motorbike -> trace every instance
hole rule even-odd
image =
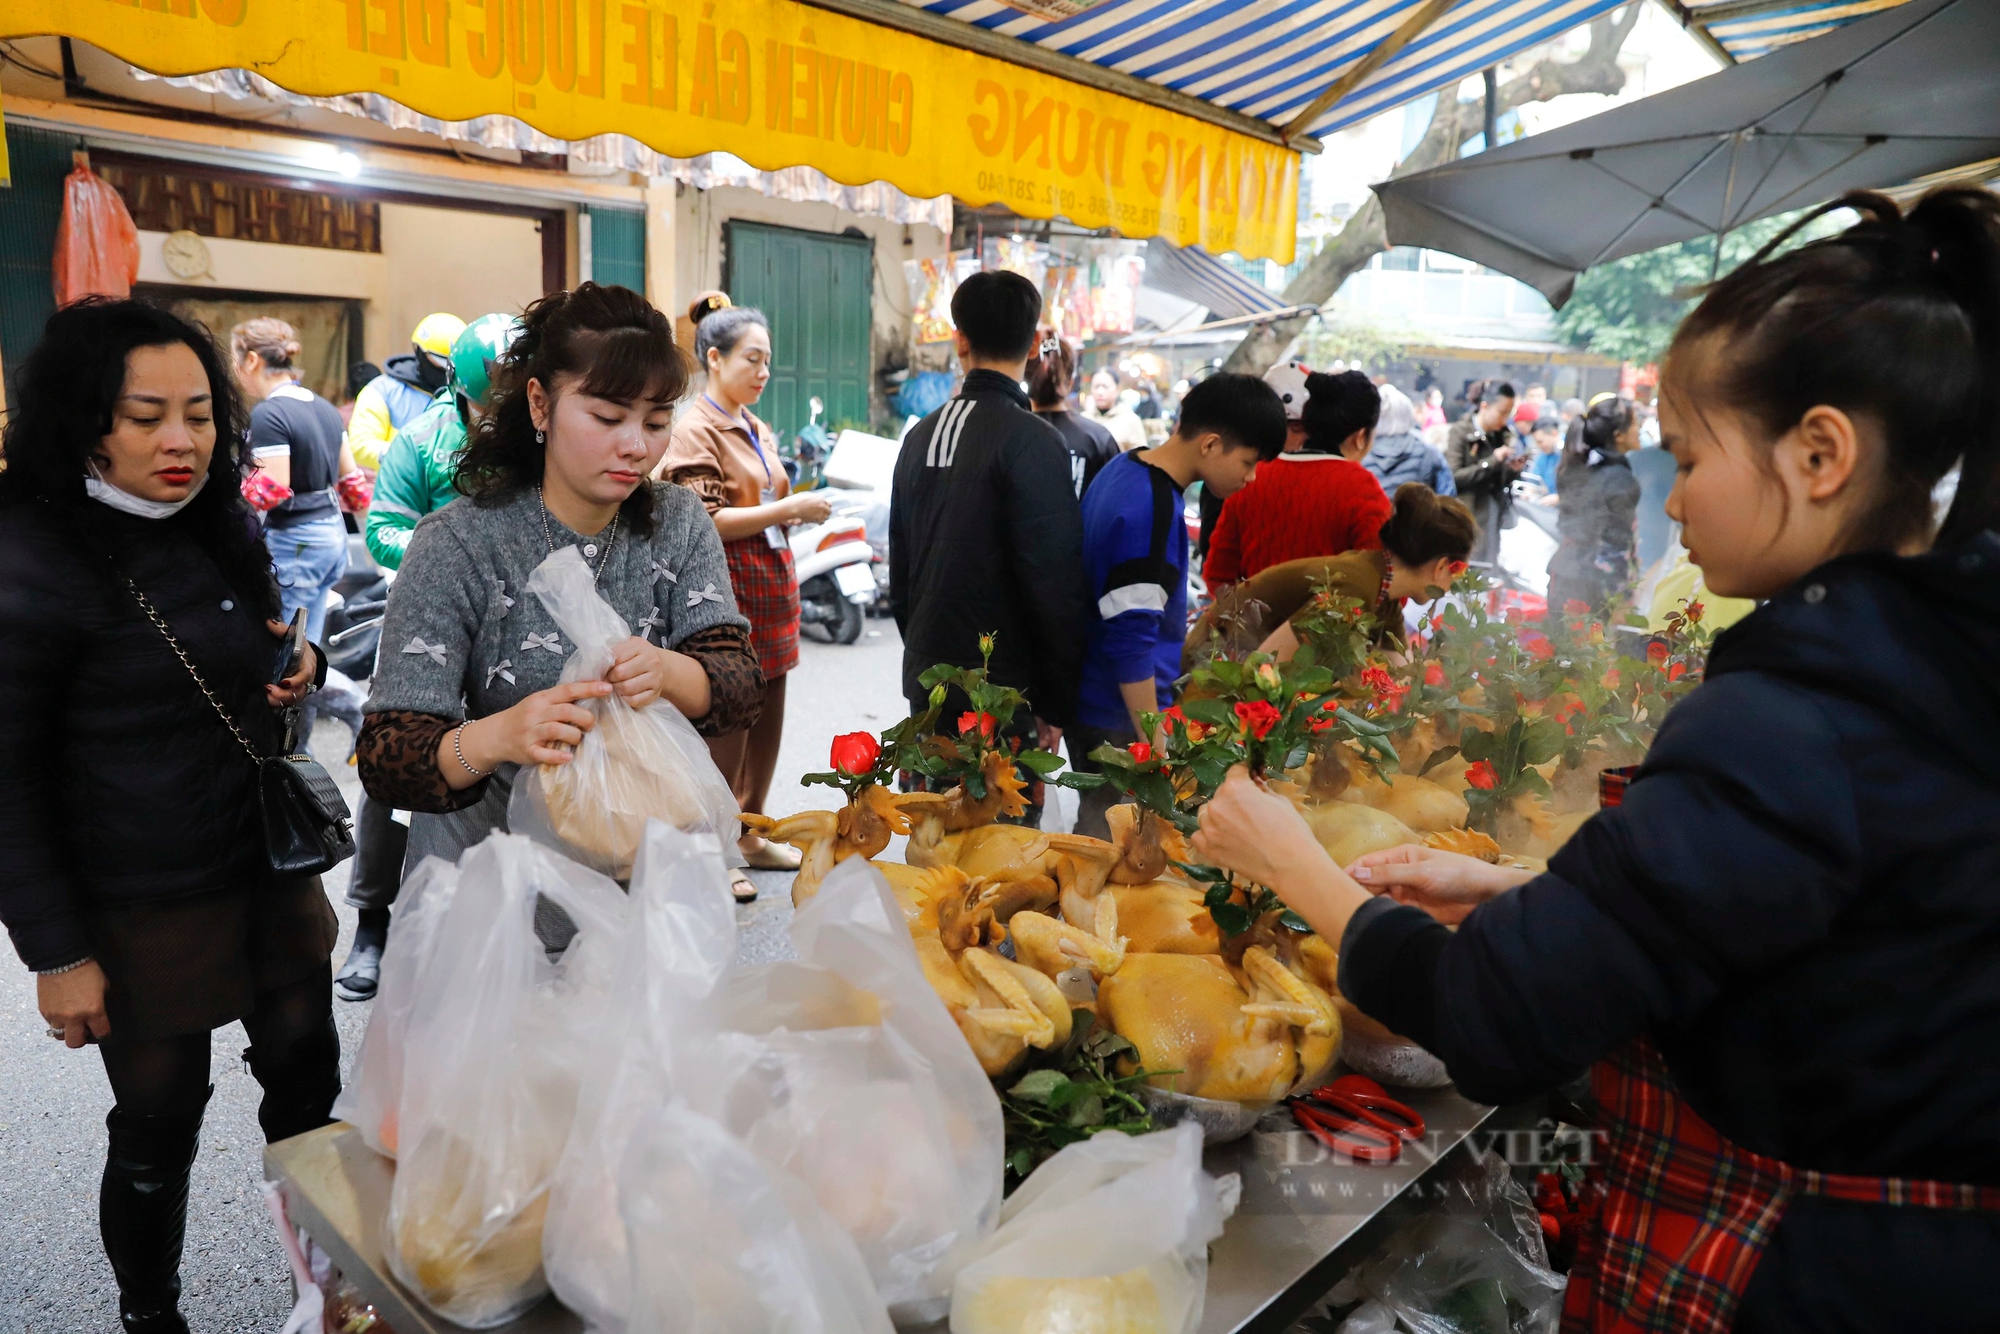
[[[328,594],[324,641],[329,667],[358,682],[372,676],[393,571],[386,571],[377,566],[356,539],[350,538],[349,568]]]
[[[833,644],[853,644],[861,637],[866,611],[878,597],[878,584],[872,569],[876,556],[864,511],[879,504],[872,493],[855,493],[829,489],[826,493],[835,511],[822,523],[796,525],[788,535],[800,591],[801,627]]]

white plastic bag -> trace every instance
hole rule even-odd
[[[686,831],[703,830],[719,835],[732,854],[739,831],[737,803],[692,724],[664,699],[637,711],[615,696],[582,702],[597,720],[566,765],[524,765],[515,783],[509,803],[509,829],[549,844],[588,866],[622,881],[630,875],[647,821],[654,818]],[[591,572],[578,550],[570,545],[545,558],[526,582],[575,648],[563,667],[561,683],[602,678],[612,662],[613,650],[633,632],[598,592]]]
[[[355,1126],[371,1149],[390,1158],[396,1157],[399,1106],[403,1084],[407,1032],[420,977],[431,956],[438,929],[458,885],[458,867],[439,858],[427,857],[402,884],[395,915],[395,927],[383,951],[377,992],[351,1076],[332,1109],[332,1115]]]
[[[432,1309],[463,1326],[490,1327],[514,1318],[543,1296],[542,1227],[550,1179],[566,1142],[591,1041],[609,1022],[609,987],[628,915],[627,899],[617,885],[526,838],[496,832],[460,860],[459,887],[441,921],[429,964],[421,974],[407,1034],[396,1173],[383,1247],[391,1271]],[[579,929],[561,957],[552,963],[532,924],[538,894],[564,910]]]
[[[988,1235],[999,1218],[1003,1149],[1002,1111],[991,1084],[923,973],[899,909],[882,875],[859,858],[831,872],[818,895],[795,915],[791,935],[802,962],[743,969],[726,977],[714,996],[708,1025],[713,1037],[691,1057],[681,1094],[769,1164],[797,1176],[856,1243],[880,1295],[899,1324],[941,1319],[948,1310],[952,1275],[963,1256]]]
[[[595,1048],[583,1054],[588,1069],[571,1134],[551,1187],[543,1243],[543,1264],[553,1292],[594,1330],[615,1334],[627,1328],[633,1277],[621,1214],[622,1165],[631,1137],[670,1101],[674,1043],[697,1019],[698,1006],[733,963],[737,941],[735,915],[717,840],[710,834],[687,835],[655,820],[648,825],[632,882],[629,926],[613,984],[614,1010]]]
[[[634,1263],[630,1327],[635,1330],[715,1334],[891,1334],[891,1323],[854,1243],[828,1215],[804,1184],[754,1154],[712,1120],[677,1103],[654,1112],[622,1163],[622,1214]]]
[[[1007,1202],[999,1230],[958,1273],[950,1314],[951,1334],[1062,1334],[1077,1329],[1099,1334],[1192,1334],[1200,1322],[1205,1298],[1207,1244],[1218,1236],[1237,1202],[1241,1182],[1234,1176],[1212,1178],[1201,1167],[1202,1133],[1192,1122],[1137,1138],[1110,1132],[1066,1147],[1042,1164]]]

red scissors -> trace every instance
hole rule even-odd
[[[1380,1085],[1364,1076],[1349,1074],[1319,1088],[1287,1100],[1298,1124],[1328,1150],[1359,1162],[1374,1163],[1395,1161],[1400,1155],[1404,1141],[1421,1138],[1426,1134],[1426,1123],[1413,1109],[1390,1097]]]

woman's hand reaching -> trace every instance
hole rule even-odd
[[[634,710],[642,710],[660,698],[666,686],[666,651],[637,636],[626,639],[616,646],[612,663],[605,677],[619,697]]]
[[[1328,858],[1292,803],[1250,778],[1244,766],[1233,767],[1212,800],[1202,808],[1199,831],[1192,838],[1191,849],[1200,861],[1223,868],[1284,894],[1279,882],[1288,870]]]
[[[1370,853],[1354,861],[1347,873],[1369,893],[1390,895],[1395,901],[1420,907],[1446,925],[1456,925],[1482,903],[1534,877],[1530,871],[1493,865],[1472,857],[1412,844]]]

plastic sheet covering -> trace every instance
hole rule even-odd
[[[611,1021],[611,983],[629,915],[627,898],[616,884],[521,836],[496,832],[460,860],[459,887],[439,924],[430,962],[421,974],[406,1039],[405,1068],[421,1074],[405,1082],[399,1107],[398,1166],[390,1200],[383,1247],[391,1272],[435,1312],[462,1325],[481,1329],[509,1322],[543,1296],[542,1231],[550,1181],[567,1140],[591,1043]],[[552,961],[533,929],[537,895],[550,899],[575,922],[578,932],[560,956]]]
[[[1006,1205],[1000,1228],[959,1273],[949,1318],[952,1334],[1060,1334],[1087,1329],[1093,1334],[1193,1334],[1204,1308],[1208,1244],[1219,1236],[1238,1199],[1241,1184],[1234,1175],[1218,1179],[1201,1169],[1202,1135],[1197,1124],[1184,1124],[1138,1138],[1110,1132],[1066,1147],[1037,1168]]]
[[[509,828],[545,843],[586,865],[622,881],[631,875],[647,819],[657,819],[686,831],[705,831],[726,837],[732,850],[739,829],[737,804],[694,726],[665,698],[636,710],[615,695],[581,702],[597,719],[567,764],[523,766],[509,804]],[[590,568],[574,545],[551,554],[530,574],[526,588],[540,599],[564,635],[576,647],[565,664],[560,681],[601,679],[611,664],[614,649],[633,632],[597,591]]]
[[[61,308],[90,295],[127,299],[138,276],[140,257],[137,230],[117,190],[79,161],[64,182],[64,204],[57,228],[53,264],[53,282],[56,305]]]
[[[377,992],[352,1073],[331,1111],[333,1116],[355,1126],[371,1149],[391,1158],[397,1156],[398,1112],[402,1092],[408,1031],[422,976],[429,963],[438,937],[438,927],[450,905],[459,883],[459,868],[437,857],[426,857],[401,886],[395,914],[395,927],[382,954]]]

